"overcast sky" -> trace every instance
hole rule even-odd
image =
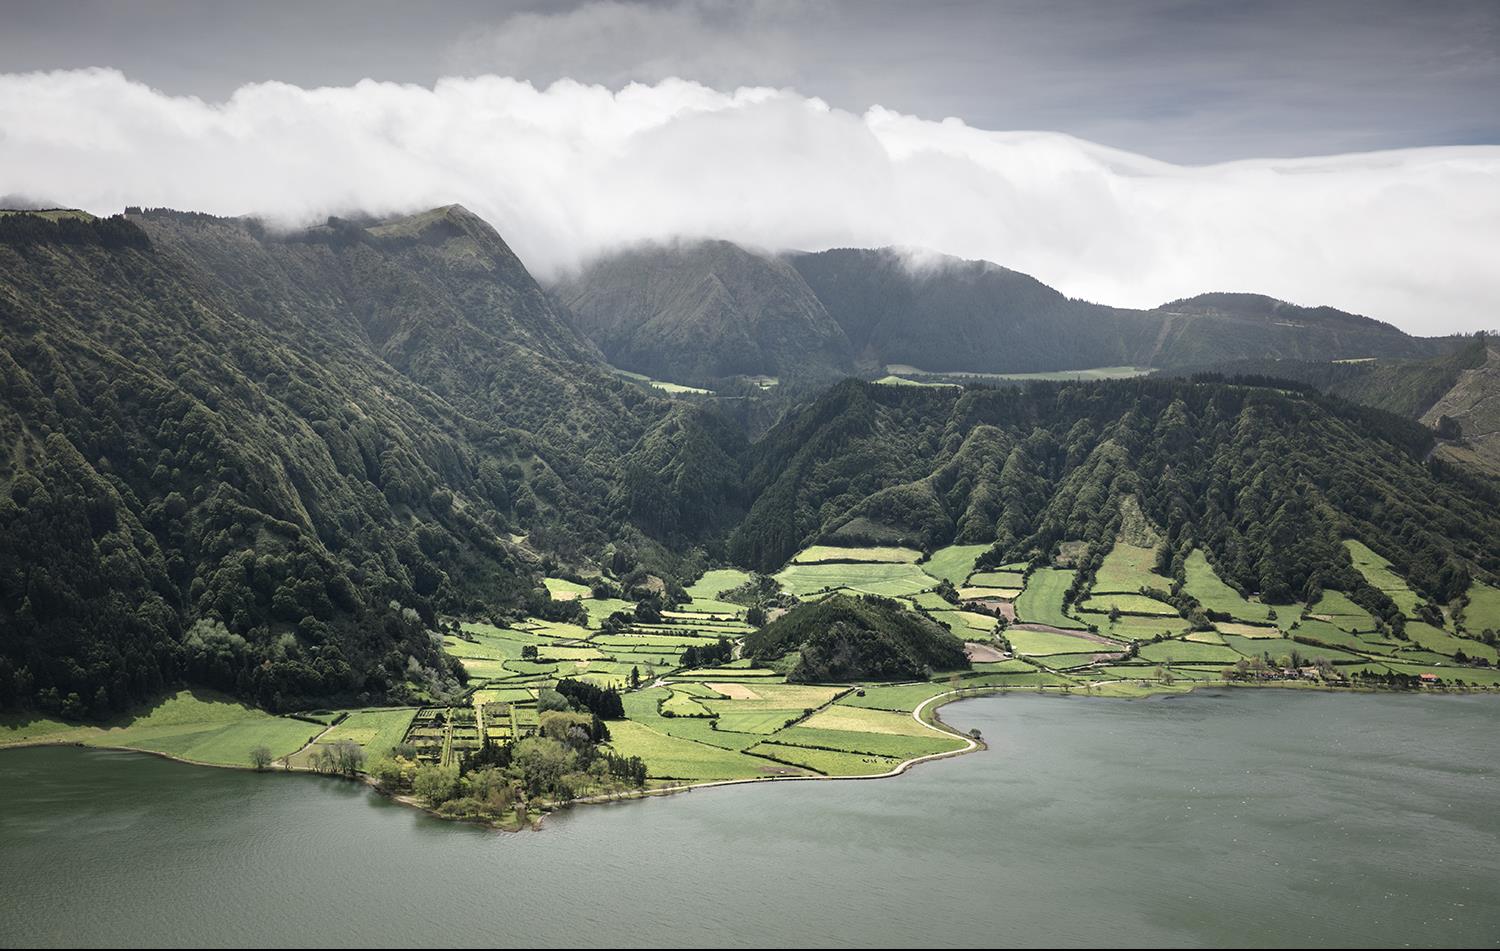
[[[1140,306],[1209,289],[1259,290],[1308,304],[1333,303],[1425,332],[1500,326],[1500,107],[1500,3],[1297,2],[787,3],[542,4],[3,2],[0,18],[0,191],[111,212],[126,203],[167,204],[223,213],[259,212],[290,224],[357,207],[387,212],[458,199],[490,219],[543,275],[632,240],[715,235],[775,248],[859,244],[913,244],[1019,267],[1076,296]]]

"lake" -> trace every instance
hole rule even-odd
[[[768,784],[695,791],[643,802],[581,808],[549,820],[541,832],[509,834],[435,820],[346,781],[193,767],[145,755],[69,748],[0,751],[0,945],[637,945],[1127,945],[1132,946],[1493,945],[1500,934],[1500,696],[1333,695],[1288,690],[1240,690],[1136,701],[1009,695],[968,700],[944,709],[949,723],[982,729],[990,750],[926,765],[891,780]]]

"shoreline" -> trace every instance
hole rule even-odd
[[[1447,688],[1400,691],[1364,686],[1341,687],[1296,681],[1274,681],[1263,683],[1195,682],[1183,690],[1158,689],[1134,696],[1086,693],[1049,685],[1025,687],[1003,686],[960,688],[927,697],[910,712],[913,719],[939,734],[965,740],[965,748],[928,754],[905,760],[885,772],[842,776],[818,775],[775,775],[692,782],[626,792],[582,797],[539,805],[540,813],[523,824],[509,825],[495,820],[444,815],[413,795],[388,790],[363,771],[354,775],[321,772],[310,767],[285,765],[261,769],[247,764],[209,762],[144,748],[51,739],[25,740],[0,744],[0,753],[13,748],[66,747],[148,755],[190,766],[234,770],[253,773],[309,775],[359,783],[388,800],[446,822],[461,822],[510,833],[541,830],[547,816],[576,806],[603,805],[664,797],[695,790],[768,783],[883,780],[897,778],[922,763],[959,757],[989,748],[983,737],[974,738],[941,719],[940,710],[953,703],[1011,693],[1022,693],[1130,701],[1189,696],[1203,689],[1252,689],[1271,688],[1309,690],[1325,693],[1401,693],[1416,696],[1489,694],[1500,693],[1500,688],[1472,687],[1460,689]],[[1135,683],[1127,680],[1100,682],[1100,686]],[[925,711],[932,720],[922,718]]]

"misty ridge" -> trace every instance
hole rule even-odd
[[[1500,148],[1451,146],[1348,155],[1182,167],[1054,132],[988,132],[955,119],[930,121],[876,106],[856,115],[787,89],[747,87],[724,93],[681,78],[610,88],[563,79],[544,87],[495,75],[442,79],[430,87],[367,80],[351,86],[307,89],[276,81],[241,86],[222,104],[158,92],[113,69],[89,69],[0,76],[0,151],[10,192],[108,214],[132,204],[261,217],[273,228],[296,229],[360,209],[381,217],[459,201],[502,230],[531,271],[544,281],[567,281],[591,261],[645,243],[721,239],[774,252],[898,246],[993,262],[1030,274],[1071,298],[1139,309],[1218,290],[1252,290],[1290,301],[1334,304],[1427,335],[1493,326],[1490,302],[1500,294],[1490,222],[1500,213]],[[87,174],[100,147],[111,150],[109,175]]]

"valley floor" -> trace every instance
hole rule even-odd
[[[619,691],[625,718],[608,720],[602,753],[645,763],[645,782],[626,782],[601,771],[574,776],[567,801],[585,803],[742,782],[894,776],[923,761],[971,752],[984,742],[944,726],[936,711],[952,700],[1003,691],[1127,698],[1184,692],[1202,686],[1273,686],[1291,689],[1493,689],[1500,686],[1494,646],[1465,632],[1500,628],[1500,591],[1477,584],[1460,612],[1444,613],[1442,626],[1418,619],[1418,599],[1383,559],[1355,540],[1348,543],[1356,566],[1410,615],[1403,640],[1379,632],[1374,618],[1332,590],[1315,605],[1267,605],[1245,597],[1218,578],[1201,551],[1187,560],[1185,591],[1217,621],[1193,625],[1159,594],[1169,583],[1152,572],[1152,549],[1119,541],[1077,605],[1065,604],[1073,569],[1022,565],[975,568],[986,546],[954,546],[929,555],[897,547],[852,549],[815,545],[774,576],[782,591],[809,601],[837,592],[893,597],[945,626],[967,643],[971,668],[904,683],[806,684],[787,681],[794,656],[767,667],[733,657],[750,626],[743,605],[724,599],[752,578],[736,569],[713,570],[688,589],[690,600],[650,621],[635,618],[631,601],[593,597],[587,585],[557,577],[546,581],[554,600],[579,600],[584,624],[530,619],[503,627],[477,621],[450,625],[444,646],[471,678],[464,695],[411,707],[314,711],[280,717],[205,691],[183,691],[119,722],[88,725],[37,717],[0,720],[0,746],[67,744],[137,750],[200,764],[249,768],[257,751],[266,769],[332,770],[330,751],[358,747],[365,768],[401,755],[399,800],[425,806],[420,794],[401,795],[422,765],[452,770],[482,749],[534,737],[542,730],[542,694],[565,678]],[[488,820],[515,827],[567,802],[540,797]],[[683,666],[685,650],[718,651],[725,659],[711,666]]]

